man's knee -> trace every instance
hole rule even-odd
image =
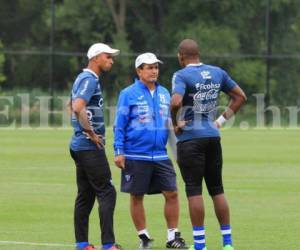
[[[142,204],[143,202],[143,200],[144,196],[142,195],[135,195],[131,194],[131,204],[135,206],[136,205]]]
[[[185,186],[186,196],[189,197],[193,196],[202,195],[202,184],[197,184],[199,185],[187,185]]]
[[[178,200],[178,192],[176,191],[164,191],[163,194],[167,202],[168,201],[174,201]]]
[[[208,186],[207,188],[210,196],[213,197],[224,193],[224,190],[223,185],[219,185],[221,186]]]
[[[96,195],[100,202],[104,203],[115,204],[116,200],[116,196],[117,196],[115,187],[111,183],[110,181],[109,181],[100,186],[96,191]]]

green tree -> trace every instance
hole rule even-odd
[[[44,11],[47,6],[47,0],[36,1],[24,0],[8,1],[1,0],[0,7],[0,34],[4,49],[8,51],[17,50],[25,51],[30,50],[40,50],[44,49],[48,36],[44,29],[45,25],[44,18]],[[21,86],[26,87],[39,86],[45,82],[45,75],[47,75],[47,62],[44,58],[44,56],[30,55],[25,52],[21,53],[6,55],[5,62],[5,69],[6,80],[3,84],[3,87],[14,88],[12,87]]]
[[[0,83],[1,83],[6,80],[6,78],[3,72],[3,66],[5,61],[5,57],[3,53],[1,53],[1,48],[2,50],[3,46],[0,40]]]

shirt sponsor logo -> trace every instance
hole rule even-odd
[[[218,83],[210,83],[208,84],[199,83],[195,84],[195,86],[196,90],[198,90],[194,95],[193,97],[194,101],[194,106],[193,108],[194,112],[199,113],[207,113],[212,111],[216,108],[219,91],[221,85]]]
[[[147,105],[138,105],[137,108],[138,118],[140,123],[149,123],[150,121],[149,106]]]

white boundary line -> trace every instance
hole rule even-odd
[[[51,243],[42,243],[30,242],[14,241],[1,241],[0,239],[0,245],[23,245],[40,246],[57,247],[69,247],[67,248],[73,247],[74,249],[75,244],[67,244]]]

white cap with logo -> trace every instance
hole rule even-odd
[[[147,52],[149,53],[144,53],[138,56],[135,61],[135,68],[137,68],[143,64],[150,64],[159,63],[163,64],[163,62],[157,58],[155,54],[151,53]]]
[[[114,56],[119,54],[120,52],[120,50],[116,49],[114,49],[105,44],[101,43],[94,43],[89,49],[87,53],[88,60],[102,53],[106,53],[110,54]]]

